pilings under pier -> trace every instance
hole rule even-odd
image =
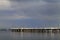
[[[34,32],[45,33],[60,33],[60,29],[39,29],[41,28],[38,29],[34,28],[36,29],[30,28],[14,28],[10,29],[10,31],[15,32]]]

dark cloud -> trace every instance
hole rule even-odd
[[[14,6],[14,8],[16,5],[16,10],[15,8],[16,13],[16,14],[26,16],[28,17],[42,19],[40,18],[44,19],[48,18],[46,19],[55,19],[53,20],[58,19],[60,19],[59,16],[60,18],[59,14],[60,16],[60,2],[59,4],[57,1],[58,1],[59,0],[56,1],[57,0],[47,0],[43,1],[45,0],[38,0],[41,2],[33,2],[35,1],[31,2],[32,1],[26,2],[24,2],[20,3],[22,2],[18,2],[17,1],[21,1],[21,0],[17,0],[14,2],[12,2]],[[16,2],[18,3],[16,4],[14,5],[14,3],[16,3]],[[46,1],[47,1],[48,2],[44,2]],[[52,2],[52,3],[48,3],[51,2]],[[57,2],[55,3],[53,2]],[[23,1],[25,0],[22,0]],[[18,9],[18,7],[19,7],[19,8]]]
[[[39,2],[35,2],[33,1],[33,2],[17,2],[17,1],[24,1],[24,0],[15,0],[15,3],[14,0],[12,0],[13,2],[11,2],[12,3],[11,5],[16,10],[13,10],[12,11],[10,10],[10,11],[8,11],[9,9],[7,10],[7,12],[5,12],[5,13],[9,13],[10,14],[11,13],[11,14],[14,13],[14,14],[20,15],[20,16],[23,15],[23,16],[27,16],[32,18],[38,18],[38,19],[44,18],[45,17],[45,18],[47,17],[47,18],[53,17],[57,15],[57,16],[60,15],[60,3],[47,3],[47,2],[45,2],[45,1],[48,1],[48,0],[46,0],[44,1],[44,0],[43,1],[42,0],[39,0]],[[53,2],[54,0],[49,0]],[[4,13],[3,11],[2,13]],[[56,18],[58,18],[56,17]],[[56,1],[56,0],[55,0]],[[53,19],[53,18],[52,18]]]
[[[44,1],[53,3],[60,2],[60,0],[42,0]]]
[[[40,18],[41,14],[43,16],[51,16],[60,15],[60,10],[59,12],[60,8],[60,5],[59,7],[60,4],[57,5],[58,4],[45,4],[47,5],[38,6],[34,6],[30,8],[24,9],[22,9],[22,13],[23,11],[25,15],[33,17],[34,15],[34,17],[38,17],[39,16]]]
[[[0,9],[0,17],[5,16],[11,16],[15,13],[17,12],[15,11],[11,11],[7,10],[1,11]]]
[[[27,2],[28,1],[41,1],[39,0],[9,0],[11,1],[22,2],[23,1]]]

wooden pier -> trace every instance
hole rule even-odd
[[[60,28],[13,28],[9,29],[10,31],[15,32],[34,32],[45,33],[60,33]]]

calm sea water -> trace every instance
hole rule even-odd
[[[60,33],[29,33],[17,32],[0,32],[0,40],[60,40]]]

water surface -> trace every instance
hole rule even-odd
[[[0,32],[0,40],[60,40],[60,33],[31,33],[23,32],[25,33],[21,32]]]

